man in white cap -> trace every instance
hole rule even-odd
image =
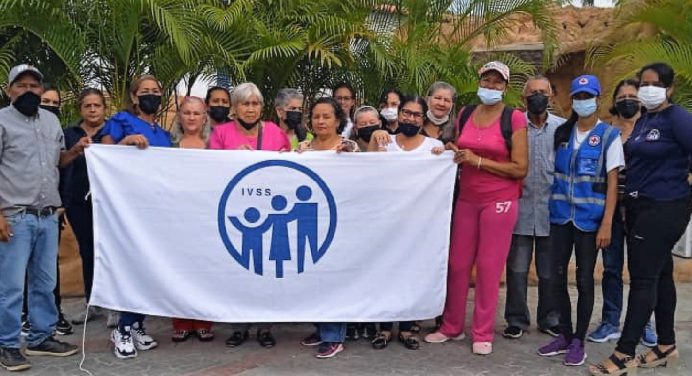
[[[70,356],[78,352],[77,346],[55,340],[53,335],[58,317],[53,291],[57,283],[58,221],[56,211],[61,205],[58,189],[58,166],[67,164],[80,155],[89,142],[88,138],[84,138],[68,151],[64,151],[64,137],[58,118],[52,113],[39,107],[43,75],[32,65],[22,64],[12,68],[8,76],[7,94],[11,100],[11,105],[0,109],[0,365],[11,371],[18,371],[30,368],[30,364],[20,351],[21,315],[24,285],[27,280],[30,329],[27,338],[26,355]]]

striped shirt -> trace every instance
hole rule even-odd
[[[41,108],[36,116],[28,117],[19,112],[12,104],[0,110],[0,210],[5,215],[11,215],[19,211],[21,206],[29,206],[39,208],[62,206],[58,190],[59,178],[59,172],[58,168],[61,151],[65,149],[64,135],[58,119],[54,114]]]
[[[556,129],[566,121],[562,118],[549,113],[544,127],[538,127],[528,119],[528,135],[529,163],[527,176],[523,179],[522,195],[519,201],[519,215],[513,234],[531,236],[550,236],[549,202],[555,165],[554,137]]]

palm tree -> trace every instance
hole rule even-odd
[[[366,69],[360,70],[367,75],[365,80],[378,80],[391,86],[397,86],[407,91],[423,94],[434,81],[444,80],[457,87],[463,101],[475,100],[478,61],[474,58],[473,45],[480,37],[489,48],[506,35],[507,26],[521,15],[527,16],[542,30],[545,48],[546,66],[550,63],[556,44],[556,34],[550,12],[551,0],[512,0],[504,1],[482,0],[399,0],[384,2],[391,6],[392,11],[389,16],[382,11],[375,24],[395,25],[395,27],[379,27],[381,38],[379,45],[374,45],[366,53],[370,58],[361,60],[377,68],[376,72]],[[517,76],[528,74],[535,70],[532,65],[514,56],[506,54],[492,54],[486,58],[498,58],[506,62]],[[518,97],[515,91],[511,98],[516,101]]]
[[[0,81],[5,82],[9,68],[14,65],[18,58],[23,58],[31,51],[34,55],[31,63],[38,65],[45,63],[40,57],[45,54],[38,50],[46,46],[50,49],[50,53],[64,63],[65,73],[75,81],[80,81],[79,69],[83,52],[85,48],[81,30],[73,24],[67,13],[67,8],[62,0],[7,0],[0,3],[0,29],[3,45],[0,51]],[[31,47],[27,46],[27,42],[35,44]],[[36,46],[36,40],[41,41]],[[27,37],[32,34],[35,38]]]
[[[80,71],[81,75],[86,82],[94,82],[103,86],[115,100],[117,105],[121,105],[126,97],[128,88],[132,78],[145,73],[154,74],[171,94],[183,75],[197,67],[203,43],[199,43],[204,25],[195,7],[209,2],[198,0],[73,0],[73,22],[79,25],[84,33],[86,48]]]
[[[100,86],[110,94],[116,106],[120,106],[127,96],[127,88],[132,77],[144,73],[154,73],[172,93],[182,79],[191,84],[197,78],[221,73],[233,83],[249,80],[257,83],[267,98],[268,107],[278,88],[289,86],[300,87],[308,99],[340,80],[354,81],[368,100],[372,100],[385,86],[398,86],[421,94],[434,80],[447,80],[466,94],[475,91],[475,64],[471,46],[480,37],[490,46],[505,34],[505,27],[518,15],[528,15],[543,31],[548,58],[552,56],[555,39],[548,6],[554,2],[547,0],[290,0],[284,1],[266,0],[6,0],[0,3],[0,33],[18,29],[34,35],[64,62],[68,74],[80,83]],[[529,73],[533,67],[512,56],[502,56],[517,74]],[[0,49],[0,73],[7,68],[14,49],[11,42]]]
[[[126,97],[129,84],[133,77],[145,73],[155,74],[167,89],[167,94],[172,94],[176,85],[188,73],[199,74],[205,71],[210,55],[222,57],[231,62],[233,50],[222,48],[228,38],[210,33],[214,30],[197,10],[203,6],[219,3],[211,0],[9,0],[0,4],[0,31],[11,29],[21,29],[36,36],[52,50],[65,64],[67,72],[82,84],[95,85],[104,89],[110,95],[113,107],[121,107]],[[6,60],[10,60],[9,50],[3,55],[0,49],[0,73]]]
[[[594,46],[589,49],[587,63],[593,66],[609,66],[613,71],[613,84],[624,78],[633,77],[642,66],[655,62],[666,62],[674,68],[677,77],[675,95],[676,102],[692,110],[692,11],[689,0],[620,0],[617,5],[616,22],[612,35],[608,36],[603,44]]]
[[[376,35],[367,27],[366,18],[378,2],[374,0],[300,0],[286,1],[258,0],[236,0],[225,7],[205,6],[202,11],[209,20],[228,33],[241,33],[244,46],[249,53],[237,75],[231,78],[232,84],[246,79],[257,84],[265,95],[268,108],[278,89],[289,86],[300,87],[310,99],[323,88],[331,85],[334,76],[340,76],[339,72],[352,70],[355,64],[352,42],[361,39],[372,40]]]

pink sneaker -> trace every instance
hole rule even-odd
[[[332,342],[324,342],[319,345],[318,351],[315,357],[319,359],[324,359],[331,358],[335,356],[344,350],[344,347],[342,343]]]
[[[465,335],[463,332],[459,335],[455,337],[450,337],[438,331],[437,332],[431,333],[425,336],[424,341],[428,343],[443,343],[448,341],[451,340],[459,341],[465,339]]]
[[[488,355],[492,353],[492,343],[490,342],[474,342],[472,346],[472,350],[474,354],[479,355]]]

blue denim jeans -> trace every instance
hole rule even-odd
[[[334,342],[343,343],[345,339],[347,323],[318,323],[317,326],[320,337],[323,342]]]
[[[612,224],[611,244],[602,251],[602,258],[604,270],[602,280],[602,292],[603,298],[602,317],[602,321],[608,323],[617,328],[619,328],[623,299],[623,283],[624,253],[625,231],[624,225],[620,211],[620,204],[616,209]]]
[[[26,340],[29,347],[37,345],[53,334],[58,317],[53,291],[57,283],[58,225],[58,215],[39,217],[33,215],[21,213],[6,217],[14,236],[7,242],[0,242],[0,347],[13,348],[20,348],[21,319],[24,285],[26,277],[28,292],[29,320],[31,329]]]

